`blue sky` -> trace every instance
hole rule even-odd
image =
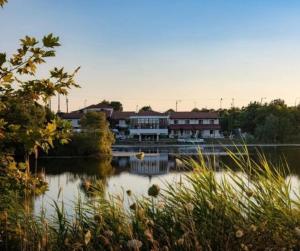
[[[51,32],[61,37],[62,46],[58,51],[57,58],[50,60],[48,66],[42,68],[41,74],[54,65],[63,66],[70,70],[80,65],[82,68],[77,79],[82,88],[70,91],[70,101],[71,109],[77,109],[85,103],[90,104],[103,99],[121,100],[127,110],[135,110],[137,105],[151,105],[154,109],[162,111],[175,106],[175,100],[180,99],[179,110],[189,110],[195,106],[219,108],[219,98],[223,98],[223,107],[230,106],[233,97],[236,105],[242,106],[252,100],[260,100],[263,96],[268,101],[280,97],[285,99],[287,103],[292,105],[300,94],[300,1],[216,0],[88,0],[11,0],[0,13],[1,32],[0,43],[0,50],[10,52],[17,48],[19,38],[27,34],[39,37]]]

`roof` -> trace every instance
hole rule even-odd
[[[186,124],[182,125],[178,124],[174,125],[175,124],[171,124],[170,126],[169,124],[169,129],[178,130],[182,129],[185,130],[216,130],[220,129],[220,125],[212,124],[196,124],[194,125],[190,124]]]
[[[139,111],[139,112],[131,116],[142,116],[140,117],[145,116],[168,116],[166,113],[162,113],[154,111]]]
[[[74,111],[75,112],[65,113],[61,114],[60,117],[64,119],[80,119],[84,114],[82,112]]]
[[[170,117],[170,119],[215,119],[219,118],[219,114],[216,112],[173,112],[169,113]]]
[[[119,119],[129,119],[130,116],[132,116],[136,115],[136,113],[132,111],[114,111],[111,118],[114,119],[118,120]]]
[[[113,107],[107,104],[103,103],[97,103],[99,104],[94,104],[86,107],[81,110],[90,109],[98,109],[96,108],[101,109],[113,109]]]

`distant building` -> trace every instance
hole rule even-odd
[[[61,113],[60,116],[64,119],[70,121],[75,131],[79,132],[81,129],[80,124],[80,120],[85,113],[90,112],[104,112],[110,124],[110,126],[117,138],[125,139],[126,138],[135,138],[141,141],[145,141],[149,140],[153,141],[157,141],[161,138],[193,139],[212,138],[218,138],[222,137],[220,130],[219,114],[216,112],[206,111],[208,112],[177,112],[161,113],[153,111],[143,111],[138,113],[131,111],[114,111],[112,107],[102,103],[91,105],[76,111],[68,113]]]
[[[169,115],[169,134],[170,138],[219,138],[221,137],[220,133],[220,129],[219,116],[217,112],[170,112]]]
[[[163,113],[156,112],[152,111],[144,111],[140,112],[130,116],[129,136],[131,137],[135,137],[139,139],[139,141],[146,140],[154,140],[159,141],[160,136],[161,137],[167,137],[168,135],[168,120],[169,116]]]
[[[113,108],[109,105],[101,103],[93,105],[91,105],[83,108],[79,110],[68,113],[59,113],[59,116],[63,119],[68,121],[71,122],[74,131],[79,132],[81,131],[80,121],[84,114],[88,112],[104,112],[106,116],[106,118],[110,118],[112,116],[113,112]]]

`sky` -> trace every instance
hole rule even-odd
[[[20,38],[28,35],[40,37],[51,32],[60,37],[62,46],[57,50],[57,57],[49,60],[47,65],[43,66],[38,74],[42,75],[49,69],[55,66],[64,66],[69,72],[81,65],[76,79],[82,88],[69,91],[69,111],[104,100],[118,100],[123,103],[125,110],[135,110],[149,104],[154,110],[163,111],[175,107],[176,100],[180,100],[178,104],[178,110],[190,110],[194,107],[214,108],[246,105],[251,101],[270,101],[277,98],[283,98],[290,106],[300,101],[300,1],[277,0],[113,0],[11,0],[0,12],[0,51],[12,54],[18,46]],[[57,110],[57,98],[52,99],[52,108]],[[65,111],[65,99],[61,98],[62,102],[61,107]]]

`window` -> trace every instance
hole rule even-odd
[[[203,124],[203,120],[199,120],[199,124]]]
[[[214,133],[214,131],[212,130],[210,130],[210,134],[213,135]]]
[[[178,124],[178,120],[174,120],[174,124]]]
[[[190,121],[189,120],[185,120],[185,124],[189,124]]]
[[[210,124],[214,124],[214,120],[212,118],[210,121]]]

